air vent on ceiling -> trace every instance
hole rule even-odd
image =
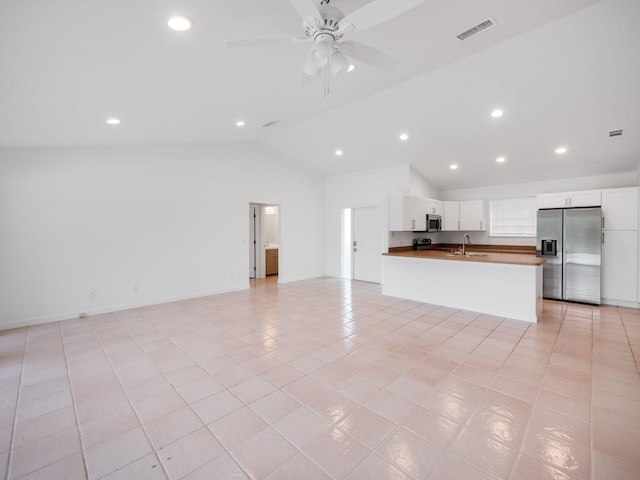
[[[276,124],[280,122],[281,121],[275,120],[277,121],[271,121],[266,123],[261,126],[266,128],[271,127]]]
[[[623,134],[623,130],[621,129],[617,130],[613,130],[609,132],[609,137],[613,137],[620,136]]]
[[[489,18],[481,23],[457,35],[457,38],[461,40],[461,41],[466,39],[474,35],[490,28],[496,25],[494,18]]]

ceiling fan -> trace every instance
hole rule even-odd
[[[288,0],[303,20],[304,36],[287,36],[230,40],[224,41],[228,47],[243,47],[273,45],[304,42],[313,43],[303,68],[303,84],[310,83],[314,78],[324,74],[325,78],[325,95],[328,94],[328,73],[338,74],[350,66],[349,57],[373,67],[388,70],[393,69],[397,63],[394,59],[373,48],[355,41],[344,39],[353,32],[361,32],[393,18],[424,2],[426,0],[376,0],[345,16],[343,12],[330,4],[330,0],[298,0]]]

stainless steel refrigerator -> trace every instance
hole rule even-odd
[[[600,304],[601,295],[600,286],[600,278],[602,238],[602,214],[600,206],[587,208],[555,209],[537,210],[537,255],[546,258],[546,262],[543,266],[543,297],[594,304]]]

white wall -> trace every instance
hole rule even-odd
[[[410,184],[408,193],[425,198],[436,199],[440,199],[441,195],[440,191],[430,184],[427,179],[411,167],[410,166],[409,177]]]
[[[341,277],[341,227],[342,209],[351,208],[377,206],[381,207],[383,236],[382,241],[383,251],[387,251],[389,245],[388,226],[388,194],[392,191],[409,193],[409,165],[399,166],[341,175],[326,177],[326,276]],[[406,234],[411,238],[411,232]]]
[[[271,245],[278,245],[279,241],[279,212],[277,206],[271,206],[272,209],[275,209],[275,213],[264,213],[264,236],[263,243]]]
[[[214,145],[9,149],[0,149],[0,329],[73,317],[92,309],[94,313],[226,291],[248,288],[248,248],[249,226],[247,208],[250,202],[280,205],[280,281],[289,281],[324,275],[324,182],[322,178],[287,164],[265,147],[243,143]],[[98,292],[91,306],[89,293],[92,288]]]

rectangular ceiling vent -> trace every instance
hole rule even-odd
[[[457,35],[457,38],[462,41],[474,35],[490,28],[496,25],[494,18],[489,18],[481,23]]]
[[[609,137],[613,137],[620,136],[623,134],[623,130],[621,129],[617,130],[613,130],[609,132]]]

